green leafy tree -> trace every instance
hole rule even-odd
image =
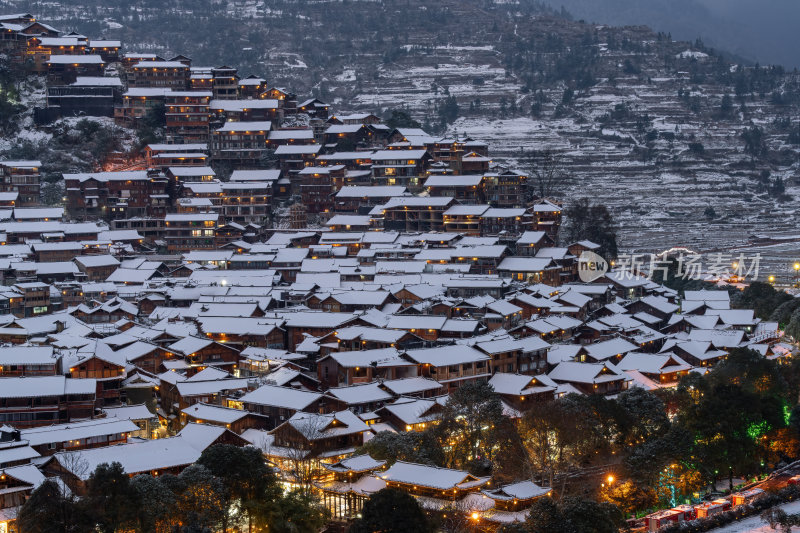
[[[25,106],[19,102],[19,95],[15,83],[16,71],[9,62],[7,56],[0,59],[0,132],[7,135],[17,131],[21,119],[21,115],[25,110]]]
[[[622,513],[615,505],[605,502],[599,502],[570,496],[559,503],[548,497],[543,497],[535,500],[526,522],[528,530],[532,533],[617,533],[624,522]]]
[[[405,533],[410,532],[421,533],[432,532],[433,528],[425,514],[414,497],[403,491],[391,488],[384,488],[374,494],[366,501],[362,510],[362,517],[354,522],[348,531],[350,533],[372,533],[376,532],[389,533]]]
[[[723,384],[705,387],[700,393],[696,403],[691,404],[681,415],[681,423],[694,437],[693,452],[708,479],[716,480],[717,475],[727,475],[732,490],[734,474],[747,475],[758,471],[763,457],[762,442],[769,430],[785,426],[782,402],[774,397],[758,395],[737,385]]]
[[[446,467],[463,467],[470,465],[479,469],[489,467],[495,453],[492,436],[495,423],[503,418],[503,408],[499,397],[494,391],[493,387],[485,382],[471,382],[459,387],[450,397],[442,413],[440,422],[435,428],[435,432],[440,436],[443,449],[447,444]]]
[[[421,128],[421,124],[412,118],[406,110],[398,109],[392,109],[388,118],[386,119],[385,124],[390,128]]]
[[[161,103],[149,109],[143,118],[139,122],[137,131],[139,147],[143,147],[149,144],[160,142],[164,140],[164,129],[166,125],[165,105]]]
[[[66,495],[56,481],[48,479],[35,490],[19,511],[17,523],[20,533],[80,533],[91,530],[88,518],[76,501]]]
[[[666,433],[670,427],[670,422],[663,401],[657,396],[638,387],[627,390],[618,396],[616,402],[622,408],[623,414],[620,423],[621,440],[623,445],[632,445],[658,437]]]
[[[571,526],[571,531],[585,533],[617,533],[624,522],[623,515],[615,505],[605,502],[600,503],[586,499],[570,497],[565,499],[561,505],[563,514]]]
[[[97,524],[98,530],[103,533],[114,533],[119,530],[124,529],[134,522],[139,508],[137,497],[138,493],[132,489],[129,477],[119,462],[99,464],[86,483],[86,494],[81,503],[90,511]]]
[[[311,493],[301,490],[294,490],[285,495],[280,501],[279,514],[263,525],[269,531],[280,533],[317,533],[327,523],[329,516],[328,512]]]
[[[205,467],[197,463],[186,468],[173,481],[170,487],[176,495],[176,509],[179,522],[189,531],[202,531],[206,528],[213,531],[224,523],[227,501],[224,484]]]
[[[445,462],[444,453],[435,435],[431,431],[417,432],[407,432],[399,433],[388,431],[381,431],[356,451],[357,454],[368,454],[379,460],[385,460],[390,465],[399,460],[404,461],[439,466],[443,466]]]
[[[578,468],[594,458],[599,450],[607,450],[609,445],[603,438],[605,432],[601,418],[588,398],[571,394],[552,402],[532,405],[525,413],[519,425],[519,432],[531,469],[552,486],[556,476],[573,468]]]
[[[276,476],[266,465],[262,455],[258,449],[251,447],[244,448],[232,445],[216,444],[204,450],[197,463],[205,468],[222,483],[224,496],[223,531],[227,531],[231,515],[240,512],[246,516],[249,524],[255,521],[262,525],[268,523],[271,516],[277,512],[276,505],[281,497],[281,492]]]
[[[770,397],[780,400],[786,399],[788,392],[788,386],[785,380],[777,362],[766,358],[756,351],[745,348],[735,348],[730,351],[728,357],[717,365],[706,377],[711,387],[731,383],[739,384],[745,391],[765,397]]]
[[[728,118],[732,116],[734,112],[734,105],[732,97],[728,94],[724,94],[721,101],[718,115],[722,118]]]
[[[556,501],[548,496],[535,499],[531,508],[526,523],[529,533],[570,533],[569,525],[560,508]]]
[[[455,122],[459,115],[459,106],[455,96],[447,95],[438,105],[438,112],[441,123],[445,125]]]
[[[493,453],[491,474],[494,480],[500,483],[511,483],[523,478],[530,479],[534,474],[527,456],[526,448],[519,431],[519,427],[516,421],[504,416],[495,422],[491,434],[491,442]]]
[[[750,155],[752,162],[765,156],[767,152],[767,147],[763,130],[757,126],[752,126],[752,127],[744,129],[740,136],[745,143],[744,152]]]
[[[785,335],[786,335],[796,340],[800,340],[800,308],[793,311],[787,324],[784,331]]]
[[[657,500],[656,492],[652,486],[641,483],[634,480],[622,480],[618,482],[609,484],[603,486],[600,496],[602,500],[615,505],[621,511],[627,515],[653,507]]]
[[[642,443],[632,448],[630,452],[624,460],[623,465],[628,475],[637,482],[647,484],[652,486],[657,484],[659,478],[664,468],[675,463],[683,461],[690,457],[693,443],[692,434],[682,427],[673,425],[665,434]]]
[[[769,283],[754,281],[741,292],[737,291],[731,298],[731,303],[733,307],[743,309],[753,309],[756,316],[763,319],[768,319],[772,313],[776,310],[784,303],[793,299],[791,295],[776,289]]]
[[[568,418],[572,420],[579,430],[576,460],[584,464],[590,461],[592,457],[599,453],[609,453],[619,432],[619,421],[624,414],[615,402],[607,399],[601,395],[594,395],[586,396],[572,393],[567,395],[560,400],[564,406]]]
[[[158,478],[143,473],[134,477],[130,483],[132,491],[135,493],[138,506],[136,514],[136,530],[140,533],[160,533],[166,530],[170,522],[171,511],[175,504],[175,496],[169,488]]]

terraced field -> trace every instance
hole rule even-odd
[[[421,0],[391,1],[299,2],[272,0],[173,2],[168,9],[147,0],[132,2],[60,0],[40,1],[0,0],[0,11],[36,10],[60,15],[54,24],[96,35],[121,38],[127,50],[191,55],[195,65],[222,63],[240,66],[240,73],[266,75],[271,84],[296,90],[300,99],[312,94],[331,102],[336,112],[362,111],[379,112],[402,108],[432,129],[440,125],[437,110],[449,95],[457,98],[459,115],[441,134],[472,137],[489,142],[498,162],[526,170],[531,150],[551,150],[559,154],[568,177],[560,193],[565,200],[586,195],[613,208],[622,246],[626,250],[653,251],[680,244],[706,250],[751,246],[756,236],[787,237],[778,243],[794,255],[800,188],[800,144],[789,145],[787,124],[798,127],[800,74],[764,72],[778,82],[766,90],[754,84],[742,92],[724,118],[719,112],[724,95],[735,95],[737,74],[744,69],[690,43],[676,43],[643,27],[611,28],[570,21],[532,9],[530,3],[481,0],[444,0],[434,6]],[[744,151],[743,130],[755,125],[761,127],[769,152],[754,162]],[[771,193],[757,178],[767,170],[770,182],[780,177],[790,198]],[[565,87],[576,89],[565,101]],[[591,78],[580,87],[580,75]],[[535,102],[540,102],[538,113],[531,113]]]

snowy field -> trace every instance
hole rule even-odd
[[[773,530],[769,525],[762,521],[759,516],[754,516],[724,527],[711,530],[716,533],[780,533],[780,529]],[[788,514],[793,514],[800,513],[800,501],[796,501],[778,507],[782,509]],[[800,527],[794,527],[790,530],[794,533],[800,532]]]

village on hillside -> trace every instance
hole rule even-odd
[[[797,299],[783,291],[799,279],[776,279],[729,254],[723,268],[698,270],[695,280],[682,280],[672,269],[693,253],[665,234],[661,253],[638,261],[587,235],[570,242],[561,226],[573,198],[553,197],[543,175],[525,173],[492,157],[492,147],[478,138],[433,136],[400,112],[390,120],[368,113],[342,114],[319,98],[304,98],[231,66],[198,66],[188,57],[126,52],[120,42],[60,31],[30,14],[0,15],[0,49],[16,72],[46,80],[46,105],[32,111],[37,128],[65,118],[105,121],[130,130],[151,126],[162,136],[136,153],[108,153],[99,169],[82,172],[61,169],[61,205],[44,205],[40,160],[0,161],[0,533],[26,533],[41,487],[53,487],[66,502],[93,497],[102,470],[117,462],[125,479],[178,479],[188,484],[222,445],[258,451],[264,467],[283,491],[299,491],[320,522],[301,531],[361,531],[372,497],[387,488],[406,493],[440,531],[526,531],[542,501],[558,499],[562,516],[580,515],[569,498],[582,498],[583,514],[649,532],[754,507],[774,485],[796,498],[800,452],[795,331]],[[199,519],[206,531],[248,531],[243,513]],[[187,524],[164,511],[163,524]],[[709,404],[724,393],[742,400]]]

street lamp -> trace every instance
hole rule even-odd
[[[775,281],[775,277],[774,275],[770,275],[768,278],[769,283],[774,283]]]
[[[612,475],[608,475],[607,480],[608,484],[611,485],[615,480],[614,476]]]

